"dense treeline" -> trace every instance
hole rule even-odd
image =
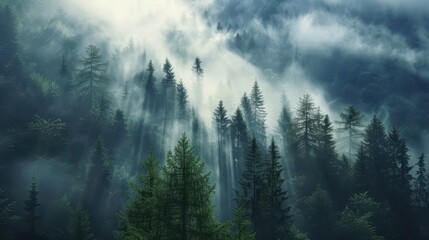
[[[151,60],[143,58],[144,69],[125,85],[121,99],[116,99],[109,88],[118,78],[120,64],[109,64],[101,48],[89,44],[77,65],[71,64],[63,54],[54,74],[37,71],[26,62],[17,39],[15,16],[11,7],[1,5],[0,18],[0,135],[1,182],[0,201],[0,237],[6,239],[259,239],[428,239],[429,188],[424,154],[419,157],[415,166],[411,166],[409,151],[399,129],[389,128],[376,116],[366,123],[362,114],[353,106],[347,107],[338,117],[323,114],[309,94],[303,94],[295,111],[290,107],[285,95],[279,102],[278,124],[272,137],[268,135],[263,92],[256,80],[249,92],[244,93],[232,114],[228,112],[224,101],[220,100],[213,112],[212,127],[206,126],[199,112],[200,104],[190,105],[189,94],[201,96],[204,78],[203,62],[198,56],[190,67],[196,80],[196,93],[190,93],[183,82],[176,77],[172,63],[167,59],[159,70]],[[130,88],[137,89],[141,116],[130,121]],[[24,173],[15,170],[23,166],[32,166],[26,181],[8,182]],[[48,166],[50,178],[45,177],[41,163]],[[347,149],[343,154],[335,147],[340,143]],[[70,176],[72,180],[65,181],[59,174]],[[117,63],[122,59],[120,54],[115,56]],[[51,179],[41,183],[37,179]]]

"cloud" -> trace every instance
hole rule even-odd
[[[379,57],[397,59],[407,63],[411,66],[415,64],[418,60],[420,53],[410,48],[403,37],[392,32],[382,26],[370,25],[366,25],[357,19],[353,18],[346,18],[323,12],[316,11],[303,15],[286,24],[290,24],[290,41],[299,47],[304,52],[316,53],[328,55],[338,49],[354,55],[365,55],[369,57]]]

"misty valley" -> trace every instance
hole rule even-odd
[[[332,0],[265,0],[261,1],[187,0],[164,1],[0,0],[0,239],[44,240],[57,239],[82,240],[194,239],[233,240],[373,240],[429,239],[429,175],[426,155],[429,145],[429,108],[429,9],[422,0],[398,1],[367,1],[349,0],[350,4]]]

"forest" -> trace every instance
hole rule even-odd
[[[215,85],[219,66],[230,64],[241,72],[247,65],[210,58],[202,48],[202,55],[191,55],[179,46],[166,57],[161,49],[155,54],[131,40],[112,50],[107,35],[100,39],[88,37],[99,28],[84,25],[67,12],[67,4],[38,19],[39,9],[51,4],[50,0],[24,1],[0,0],[0,239],[135,240],[139,239],[300,240],[374,240],[429,239],[429,175],[425,142],[416,137],[419,131],[426,131],[421,125],[427,122],[427,110],[421,110],[418,124],[406,128],[405,111],[391,110],[389,119],[384,112],[371,111],[361,102],[345,102],[339,111],[330,109],[317,92],[294,89],[278,93],[273,90],[284,87],[278,81],[271,82],[248,73],[244,74],[245,81],[230,79]],[[243,44],[250,32],[239,34],[235,26],[224,27],[219,20],[209,28],[214,37],[232,31],[224,46],[234,54],[247,56],[251,62],[258,57],[256,42]],[[284,64],[306,69],[304,53],[292,48]],[[410,73],[393,63],[391,67],[403,77]],[[419,95],[418,107],[428,98],[429,91]],[[180,43],[179,33],[169,32],[168,36]],[[263,16],[276,14],[268,6]],[[429,89],[427,78],[420,89]]]

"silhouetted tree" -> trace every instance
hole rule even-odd
[[[248,143],[249,142],[248,137],[248,133],[246,123],[243,115],[241,110],[238,107],[231,119],[230,128],[231,141],[232,149],[232,153],[234,180],[235,185],[236,183],[235,189],[238,190],[241,173],[244,169]]]
[[[68,239],[71,240],[91,240],[95,239],[91,231],[91,224],[89,215],[86,210],[83,209],[83,207],[79,205],[74,210],[73,208],[72,212],[69,222],[70,220],[68,231]]]
[[[36,210],[36,208],[41,205],[40,204],[38,200],[38,195],[39,193],[37,189],[37,184],[34,175],[33,176],[33,177],[28,199],[24,201],[25,205],[24,209],[26,213],[23,219],[26,224],[27,224],[27,228],[25,232],[24,233],[23,239],[33,240],[41,238],[37,228],[37,223],[41,216],[37,215]]]
[[[363,132],[362,131],[362,119],[363,117],[357,109],[353,106],[348,106],[344,111],[340,113],[340,116],[341,120],[336,122],[341,125],[338,129],[338,130],[347,134],[348,156],[349,159],[351,159],[352,155],[357,147],[358,140],[361,138]]]
[[[181,79],[177,85],[177,109],[178,119],[183,122],[186,122],[188,119],[189,115],[188,98],[188,94],[187,90],[184,85]]]
[[[225,149],[228,141],[229,120],[227,116],[227,112],[221,100],[214,112],[214,121],[217,137],[218,163],[220,176],[223,176],[219,180],[219,194],[221,214],[221,221],[225,221],[229,218],[228,214],[232,211],[231,205],[231,184],[230,182],[231,178],[229,170],[231,166],[229,166],[227,157]]]
[[[94,106],[95,100],[103,95],[105,91],[105,87],[107,83],[108,79],[106,73],[106,69],[107,63],[103,61],[100,51],[97,47],[93,45],[89,45],[86,49],[86,56],[80,61],[81,65],[81,69],[79,71],[76,78],[77,82],[74,87],[78,95],[84,96],[84,103],[89,105],[90,109]]]
[[[424,154],[421,154],[418,160],[417,165],[417,169],[415,181],[414,183],[415,187],[415,192],[414,196],[415,202],[419,207],[424,207],[427,202],[428,195],[426,187],[427,185],[426,166],[425,168]]]

